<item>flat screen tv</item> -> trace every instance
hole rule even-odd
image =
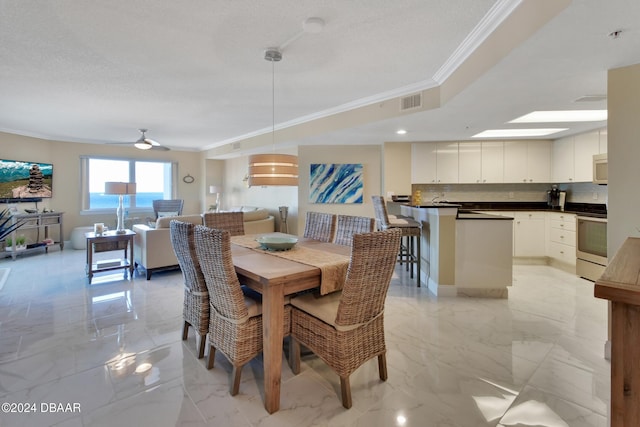
[[[53,165],[48,163],[21,161],[0,159],[0,199],[9,199],[17,201],[25,199],[31,199],[52,198]]]

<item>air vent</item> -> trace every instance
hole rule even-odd
[[[404,111],[419,108],[422,106],[421,99],[422,101],[421,93],[411,95],[401,98],[400,103],[400,111]]]
[[[574,102],[596,102],[603,101],[607,99],[607,95],[587,95],[576,99]]]
[[[232,149],[235,150],[239,150],[241,147],[241,143],[239,142],[233,142],[232,145]]]

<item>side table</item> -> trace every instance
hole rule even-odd
[[[136,233],[130,230],[125,230],[125,233],[118,234],[116,231],[108,231],[98,235],[94,232],[87,232],[85,235],[87,241],[86,256],[86,271],[90,284],[94,273],[122,269],[129,270],[130,277],[133,277],[134,266],[133,239]],[[104,261],[99,261],[94,263],[93,258],[94,253],[111,251],[124,250],[124,257],[119,259]]]

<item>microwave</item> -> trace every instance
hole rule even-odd
[[[608,172],[607,153],[601,154],[593,155],[593,183],[597,184],[606,185],[608,182]]]

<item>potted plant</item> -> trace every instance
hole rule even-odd
[[[19,220],[14,223],[12,219],[11,212],[7,209],[3,209],[5,210],[0,211],[0,241],[6,238],[13,232],[21,227],[26,222],[23,220]],[[12,246],[10,237],[5,243],[5,245],[7,248]]]
[[[15,247],[14,244],[13,240],[11,237],[7,237],[5,241],[6,249],[8,251],[16,251],[25,250],[26,248],[26,237],[22,235],[21,236],[17,236],[15,239]]]

